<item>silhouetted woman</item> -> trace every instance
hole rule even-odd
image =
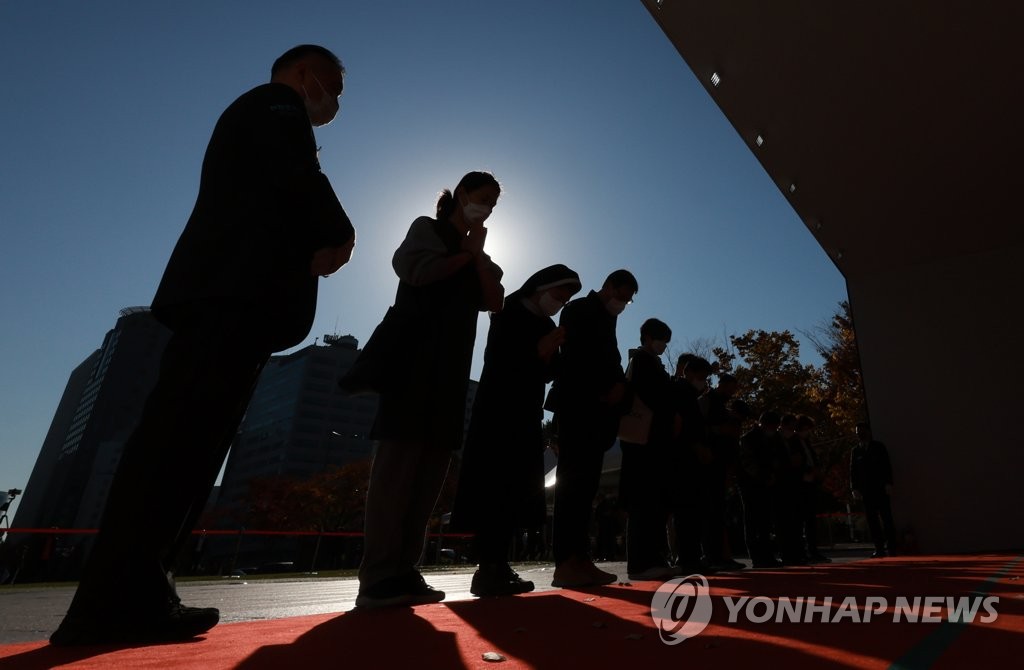
[[[391,261],[400,280],[394,304],[379,327],[391,333],[376,355],[386,358],[394,373],[381,385],[379,408],[372,436],[379,441],[372,466],[366,506],[364,554],[359,572],[360,590],[356,603],[360,607],[429,603],[443,600],[445,594],[427,585],[416,568],[422,552],[425,528],[445,478],[452,451],[462,446],[468,382],[479,310],[500,311],[504,294],[500,280],[502,271],[483,250],[487,230],[483,225],[500,196],[500,187],[491,173],[469,172],[452,191],[444,190],[436,204],[436,218],[417,217]]]

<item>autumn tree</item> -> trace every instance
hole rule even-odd
[[[257,478],[251,483],[247,504],[247,526],[267,530],[325,531],[361,531],[365,505],[366,489],[369,481],[370,459],[365,459],[327,470],[307,478],[277,477]]]
[[[729,336],[731,348],[714,347],[712,353],[717,360],[718,371],[732,373],[740,383],[737,398],[747,403],[756,414],[769,409],[784,413],[819,415],[821,408],[818,401],[822,379],[820,372],[815,366],[800,362],[800,343],[790,331],[749,330],[742,335]]]
[[[741,335],[730,336],[730,348],[716,347],[713,352],[720,371],[732,373],[739,382],[738,398],[748,404],[756,415],[770,408],[781,413],[805,414],[817,422],[814,438],[823,487],[830,499],[827,507],[836,508],[847,501],[849,496],[848,468],[853,426],[863,415],[863,394],[861,390],[859,362],[848,304],[844,302],[827,327],[821,327],[812,335],[804,334],[824,361],[821,368],[800,361],[800,343],[790,331],[751,330]]]
[[[837,312],[830,320],[808,333],[803,333],[811,342],[823,360],[823,382],[819,399],[839,435],[852,435],[857,422],[865,419],[866,413],[862,376],[853,318],[848,301],[841,301]]]
[[[822,408],[826,419],[817,433],[824,477],[823,486],[834,493],[840,501],[849,502],[849,452],[854,442],[854,429],[857,422],[866,419],[866,406],[854,323],[849,303],[843,300],[831,319],[805,335],[823,360],[822,371],[823,382],[819,388],[816,400]]]

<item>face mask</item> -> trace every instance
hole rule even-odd
[[[627,303],[618,299],[612,298],[605,305],[607,310],[611,315],[616,316],[622,313],[626,307]]]
[[[315,120],[330,116],[332,111],[331,107],[332,103],[332,99],[330,95],[323,86],[314,73],[313,78],[321,89],[322,95],[318,103],[313,103],[303,85],[303,91],[305,95],[304,103],[307,110],[308,115],[315,125],[322,125],[317,124]]]
[[[539,299],[539,308],[544,315],[550,317],[554,316],[563,307],[563,303],[553,297],[549,292],[544,292]]]
[[[473,225],[478,225],[483,223],[488,217],[493,209],[489,207],[472,202],[468,202],[462,206],[463,216],[466,222]]]
[[[664,353],[667,347],[667,342],[660,340],[651,340],[651,348],[654,353],[660,356]]]

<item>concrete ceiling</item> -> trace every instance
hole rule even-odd
[[[1024,164],[1024,4],[1006,1],[912,2],[897,0],[855,3],[824,0],[717,0],[713,1],[641,0],[814,235],[848,279],[891,268],[926,263],[1024,242]]]

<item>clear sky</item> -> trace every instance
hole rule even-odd
[[[504,192],[490,220],[487,249],[504,270],[508,292],[539,268],[561,262],[580,272],[586,290],[599,287],[608,272],[623,266],[637,274],[641,292],[619,320],[620,347],[635,346],[641,321],[655,315],[674,328],[672,351],[681,352],[689,342],[755,329],[806,331],[828,319],[846,295],[844,280],[639,1],[553,2],[549,0],[305,0],[184,0],[160,3],[107,0],[3,0],[0,11],[0,348],[5,358],[0,392],[0,489],[24,488],[71,370],[102,343],[122,307],[149,304],[168,257],[194,203],[203,152],[218,115],[236,96],[268,79],[271,62],[298,43],[320,43],[339,54],[348,70],[339,118],[317,132],[321,162],[359,233],[354,261],[321,285],[318,315],[307,344],[326,333],[351,333],[364,342],[394,297],[396,282],[390,258],[415,216],[432,213],[437,193],[474,168],[493,171]],[[479,375],[488,321],[481,317],[473,375]],[[807,342],[804,358],[816,363]]]

